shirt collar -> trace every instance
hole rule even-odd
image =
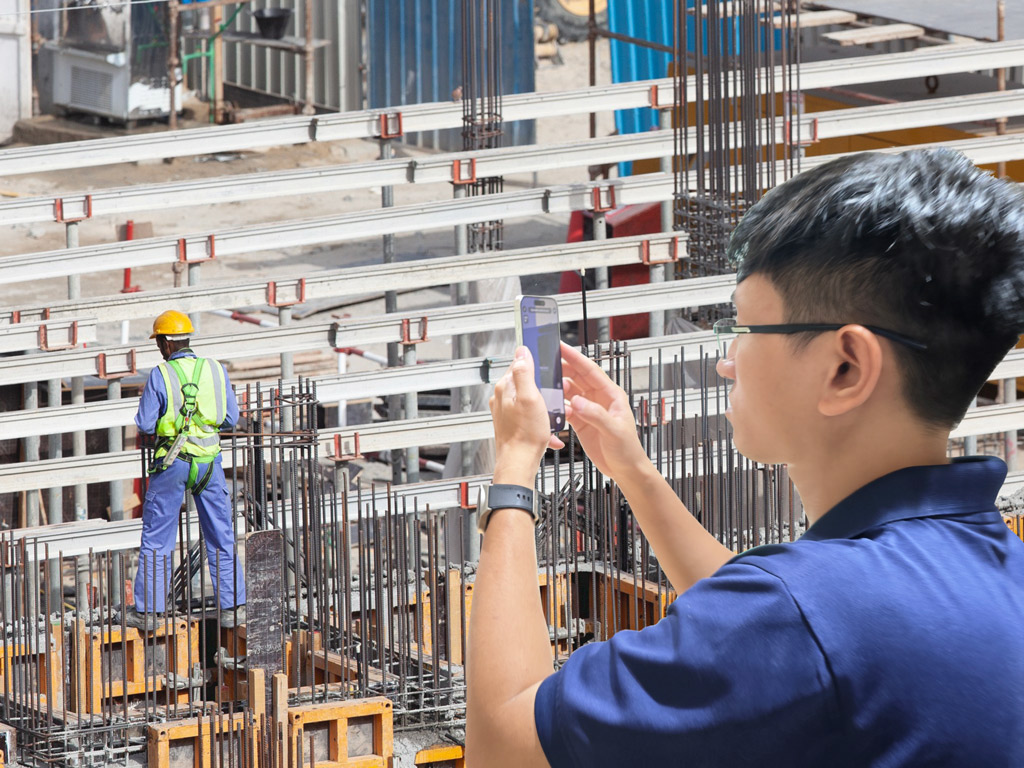
[[[901,469],[870,482],[840,502],[811,526],[802,538],[817,540],[853,537],[873,527],[897,520],[985,511],[992,507],[1006,477],[1007,467],[1003,461],[995,457],[979,456],[954,459],[951,464],[913,467]]]
[[[170,360],[176,359],[184,357],[197,357],[196,355],[190,348],[186,347],[177,351],[168,358]]]

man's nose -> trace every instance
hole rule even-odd
[[[735,362],[733,358],[729,357],[719,358],[716,364],[716,371],[720,377],[731,380],[735,378]]]

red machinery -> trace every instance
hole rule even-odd
[[[606,214],[607,234],[608,238],[657,233],[661,231],[661,203],[651,203],[640,205],[629,205],[614,209]],[[649,317],[647,313],[613,317],[610,322],[610,335],[612,339],[622,340],[647,337],[649,333]],[[614,266],[609,269],[609,282],[612,287],[649,283],[650,266],[639,264]],[[567,242],[579,242],[593,239],[592,215],[591,211],[575,211],[571,215]],[[581,288],[580,274],[575,271],[562,272],[559,287],[559,293],[579,292]],[[596,338],[596,323],[590,320],[589,338]]]

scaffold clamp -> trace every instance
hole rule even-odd
[[[45,325],[40,325],[38,332],[38,346],[40,350],[47,352],[71,349],[77,347],[78,343],[78,321],[71,321],[66,327],[68,335],[68,341],[64,343],[50,345],[49,340],[49,328]]]
[[[819,142],[819,126],[817,118],[812,118],[807,121],[799,121],[795,123],[796,133],[794,137],[794,122],[790,120],[784,120],[784,137],[786,141],[795,142],[799,146],[808,146]],[[809,137],[805,137],[804,132],[806,128],[810,128]]]
[[[601,213],[613,210],[617,207],[616,202],[616,197],[615,186],[610,185],[605,187],[596,186],[592,188],[592,209],[594,213]]]
[[[296,281],[289,281],[287,283],[295,287],[295,298],[288,300],[279,300],[277,292],[278,286],[277,281],[270,281],[267,285],[267,302],[269,306],[277,308],[291,306],[305,302],[306,282],[305,278],[301,278]]]
[[[459,488],[459,502],[460,508],[467,510],[476,509],[478,505],[469,503],[469,485],[468,481],[461,481]]]
[[[403,137],[404,133],[402,112],[395,112],[393,113],[381,113],[379,116],[380,127],[379,134],[379,138],[384,139],[391,139]]]
[[[674,237],[667,245],[668,256],[665,258],[652,258],[651,253],[651,245],[650,240],[643,240],[640,244],[640,251],[641,261],[644,265],[651,266],[676,262],[679,260],[680,244],[678,237]]]
[[[410,345],[422,343],[429,340],[427,331],[428,327],[428,318],[424,316],[418,319],[405,318],[401,322],[402,338],[401,343],[404,345]],[[419,324],[419,338],[411,338],[411,325],[414,321]]]
[[[655,84],[650,87],[649,98],[649,104],[652,109],[660,110],[663,109],[670,109],[675,107],[674,92],[672,101],[668,103],[662,103],[659,99],[659,94],[660,92],[659,85]]]
[[[75,223],[87,219],[92,218],[93,213],[92,206],[92,195],[84,195],[82,202],[82,215],[77,217],[65,215],[65,198],[57,198],[54,202],[54,209],[55,221],[58,223]]]
[[[137,361],[136,350],[133,348],[127,352],[126,359],[126,370],[120,371],[110,371],[107,367],[107,353],[101,353],[97,355],[97,374],[99,378],[106,380],[110,380],[123,378],[137,374]]]
[[[343,436],[339,434],[334,435],[334,448],[333,461],[340,462],[364,458],[360,448],[360,436],[358,432],[354,432],[351,439],[353,448],[351,453],[346,453],[343,448]]]
[[[477,182],[477,163],[476,158],[469,158],[466,160],[454,160],[452,167],[452,183],[455,185],[465,185]],[[468,172],[463,171],[464,163],[468,163]]]
[[[207,237],[207,251],[208,255],[201,257],[196,257],[190,258],[188,255],[188,244],[186,238],[180,238],[178,241],[178,263],[195,264],[210,261],[215,259],[215,235],[212,234]]]

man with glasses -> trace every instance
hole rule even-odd
[[[556,673],[537,589],[533,515],[524,513],[538,465],[552,438],[528,353],[522,348],[492,397],[497,456],[493,482],[505,489],[490,506],[475,587],[468,661],[467,760],[475,765],[910,766],[1024,766],[1024,543],[1014,537],[993,505],[1007,470],[993,457],[947,458],[950,432],[1024,328],[1024,197],[1016,185],[981,172],[959,153],[915,149],[901,154],[862,153],[826,163],[773,189],[746,214],[731,238],[730,255],[737,265],[736,318],[716,324],[722,351],[716,370],[730,385],[728,417],[737,450],[758,463],[785,463],[803,502],[809,528],[798,541],[734,553],[707,534],[644,455],[626,394],[580,352],[563,345],[568,420],[595,466],[617,482],[679,596],[662,622],[638,632],[626,631],[579,648]]]

